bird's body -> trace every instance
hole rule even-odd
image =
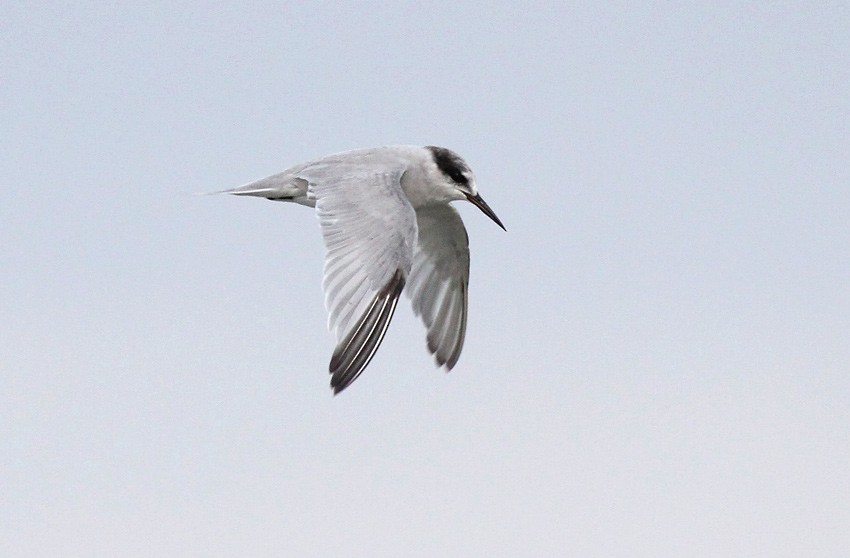
[[[330,364],[331,384],[336,394],[346,387],[362,372],[378,348],[391,319],[400,293],[406,288],[416,314],[422,317],[428,330],[428,347],[439,365],[451,370],[460,354],[465,336],[469,269],[468,239],[463,223],[449,202],[467,198],[500,226],[504,226],[477,193],[473,172],[459,156],[448,149],[430,146],[389,146],[338,153],[300,165],[224,193],[292,202],[316,208],[327,250],[323,282],[330,326],[339,341]]]

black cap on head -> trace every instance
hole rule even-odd
[[[467,186],[470,182],[465,174],[471,171],[463,160],[456,154],[450,150],[445,148],[433,146],[426,146],[432,153],[433,158],[439,169],[456,183]]]

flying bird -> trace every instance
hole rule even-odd
[[[504,225],[478,193],[473,171],[459,155],[449,149],[432,146],[387,146],[343,152],[293,166],[288,170],[221,193],[295,203],[316,208],[326,249],[323,284],[329,326],[338,341],[330,362],[331,386],[336,394],[348,387],[368,365],[382,341],[403,289],[411,300],[415,314],[421,317],[427,329],[427,346],[439,365],[452,370],[460,356],[466,332],[469,267],[468,236],[458,212],[448,203],[467,199],[504,230]]]

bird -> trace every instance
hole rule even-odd
[[[469,271],[468,235],[458,212],[449,203],[467,199],[506,232],[505,226],[478,193],[475,177],[469,165],[453,150],[435,146],[392,145],[340,152],[297,165],[281,172],[220,193],[294,203],[316,209],[326,250],[323,283],[329,328],[338,340],[329,364],[330,385],[335,395],[347,388],[367,367],[381,344],[403,290],[411,300],[414,313],[421,318],[427,328],[427,347],[439,367],[451,370],[459,359],[466,333]]]

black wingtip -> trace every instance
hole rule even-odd
[[[401,270],[397,270],[392,278],[375,296],[370,307],[352,330],[340,343],[332,356],[329,366],[331,377],[330,385],[335,396],[348,387],[362,372],[371,360],[381,343],[394,313],[399,297],[405,285],[405,277]]]

